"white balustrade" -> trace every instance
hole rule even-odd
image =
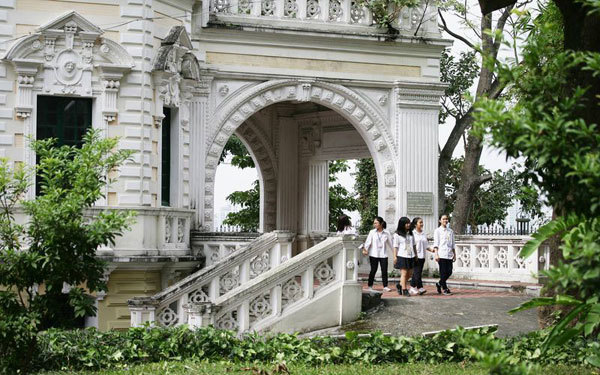
[[[192,328],[212,324],[219,328],[243,332],[270,328],[280,331],[291,331],[331,326],[354,320],[360,311],[361,297],[361,287],[358,281],[357,257],[358,252],[351,236],[329,238],[291,259],[291,234],[286,232],[267,233],[253,241],[249,247],[240,249],[230,256],[188,277],[153,297],[130,300],[131,320],[133,325],[139,325],[150,319],[162,326],[171,326],[186,323]],[[296,318],[295,313],[315,304],[328,313],[304,321]]]
[[[158,213],[158,229],[156,233],[159,233],[158,246],[160,250],[189,249],[190,240],[189,236],[190,232],[191,215],[188,211],[166,210],[160,210]]]
[[[457,236],[455,249],[456,253],[456,261],[453,268],[453,278],[465,278],[479,280],[504,281],[513,281],[538,283],[538,272],[549,268],[548,258],[549,246],[541,246],[536,252],[526,259],[520,258],[519,253],[530,237],[500,236]],[[437,270],[437,265],[430,252],[427,256],[427,266]]]
[[[270,20],[276,23],[282,20],[310,20],[332,25],[373,26],[373,17],[371,11],[357,0],[210,0],[210,13],[226,22],[235,22],[236,19],[245,23],[258,22],[265,25]],[[423,0],[421,4],[413,8],[405,8],[400,11],[398,19],[395,24],[398,29],[406,35],[416,34],[420,36],[432,35],[440,36],[437,24],[437,6],[432,2]],[[315,27],[315,23],[305,23],[307,29]]]
[[[145,298],[139,298],[131,301],[130,307],[138,309],[142,306],[151,305],[155,307],[155,319],[161,326],[172,326],[188,322],[187,310],[196,311],[192,305],[204,304],[215,301],[220,296],[257,277],[270,269],[291,258],[291,242],[293,235],[288,232],[272,232],[263,235],[243,246],[211,242],[203,247],[206,255],[216,245],[220,257],[211,259],[211,264],[199,271],[185,278],[154,296]],[[132,323],[139,324],[139,319],[132,318]],[[208,261],[214,252],[207,256]],[[199,319],[197,313],[194,319]]]

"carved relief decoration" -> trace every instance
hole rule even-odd
[[[183,26],[174,26],[162,42],[153,62],[153,72],[155,88],[155,125],[160,126],[163,116],[162,110],[163,106],[182,107],[190,102],[195,94],[201,92],[200,69],[199,64],[192,52],[193,47],[190,38]],[[188,111],[180,111],[180,122],[185,123],[189,122]]]
[[[15,108],[17,117],[24,119],[29,117],[33,108],[33,91],[41,89],[44,95],[66,95],[92,97],[99,91],[104,98],[102,111],[107,121],[115,120],[116,112],[116,100],[122,76],[134,66],[134,61],[124,48],[115,42],[101,37],[103,31],[76,12],[72,11],[37,29],[34,34],[16,41],[6,54],[3,60],[11,62],[17,73],[17,101]],[[95,87],[91,78],[95,75],[99,76],[100,87]],[[35,84],[39,79],[39,85]]]

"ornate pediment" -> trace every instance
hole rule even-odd
[[[63,94],[92,97],[94,90],[110,90],[114,90],[122,76],[134,66],[134,61],[124,48],[114,41],[101,37],[103,31],[73,10],[38,28],[34,34],[17,40],[4,57],[5,61],[11,62],[17,72],[17,117],[27,118],[31,111],[30,92],[41,78],[42,93],[48,95]],[[100,76],[103,85],[99,87],[92,87],[92,78],[94,74]],[[117,108],[111,108],[108,112],[115,112]]]
[[[39,27],[36,31],[42,33],[43,33],[49,30],[65,30],[65,28],[69,28],[75,32],[79,32],[90,33],[100,35],[104,32],[101,29],[74,11],[71,11],[48,23]]]
[[[153,64],[153,71],[170,73],[174,74],[178,74],[184,79],[200,80],[200,70],[198,60],[191,51],[193,48],[191,41],[187,32],[183,26],[176,26],[171,29],[169,33],[162,42]]]

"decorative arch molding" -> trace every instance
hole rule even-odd
[[[276,158],[271,145],[254,121],[250,118],[237,128],[235,132],[246,145],[253,159],[259,174],[260,187],[261,193],[260,216],[260,230],[265,233],[276,229],[277,188],[278,174]]]
[[[105,121],[109,122],[114,121],[117,114],[117,97],[122,76],[135,66],[133,59],[122,46],[112,40],[101,37],[104,31],[74,11],[71,11],[38,28],[34,34],[16,41],[3,58],[14,66],[17,73],[17,95],[15,109],[17,118],[26,119],[30,117],[34,106],[35,91],[39,90],[46,95],[68,95],[86,97],[102,96],[101,110]],[[92,79],[94,75],[100,77],[98,87]]]
[[[214,115],[212,121],[216,126],[213,137],[207,143],[205,175],[205,203],[214,199],[213,188],[215,171],[218,159],[227,140],[240,125],[255,113],[270,105],[285,101],[314,102],[335,110],[347,119],[354,126],[365,141],[371,153],[377,170],[379,185],[380,205],[388,215],[394,216],[396,208],[396,169],[397,151],[390,132],[378,110],[360,95],[354,91],[341,85],[318,81],[298,80],[273,80],[252,87],[240,93],[238,97]],[[205,205],[204,216],[204,229],[209,230],[213,221],[212,207]]]

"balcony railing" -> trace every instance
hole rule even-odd
[[[260,26],[275,25],[283,27],[288,26],[298,29],[313,29],[317,30],[326,28],[330,29],[340,26],[369,27],[377,23],[371,11],[358,0],[212,0],[202,9],[214,19],[226,22],[237,22],[245,24],[255,24]],[[437,19],[437,7],[433,1],[423,0],[417,7],[401,9],[398,13],[398,18],[393,24],[404,36],[435,37],[440,37]],[[377,29],[373,27],[367,32],[372,33],[386,33],[386,29]],[[203,27],[208,25],[208,16],[203,21]],[[355,28],[353,32],[359,30]]]

